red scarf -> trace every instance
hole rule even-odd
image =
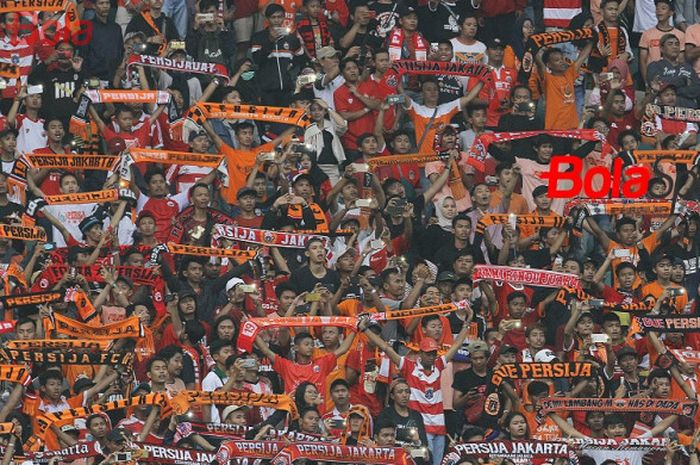
[[[389,34],[388,39],[388,48],[390,57],[392,61],[398,60],[402,60],[402,50],[405,38],[405,33],[403,29],[399,27],[395,27]],[[427,58],[428,44],[421,34],[415,31],[411,37],[412,45],[408,48],[413,51],[413,56],[408,58],[420,61],[425,61]]]

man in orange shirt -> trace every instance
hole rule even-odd
[[[63,394],[63,377],[59,370],[48,369],[39,376],[39,395],[24,394],[22,411],[33,420],[33,428],[36,433],[38,426],[37,419],[44,413],[53,413],[89,405],[92,396],[106,388],[120,376],[117,370],[105,377],[97,384],[76,382],[73,388],[75,395],[67,399]],[[59,445],[56,435],[58,428],[54,426],[45,433],[45,444],[49,450],[57,449]]]
[[[685,308],[688,303],[688,296],[685,288],[671,281],[673,258],[664,252],[653,257],[653,268],[657,278],[655,281],[652,281],[642,287],[641,297],[647,304],[655,305],[658,299],[664,297],[662,305],[666,305],[675,313],[683,313]],[[666,290],[666,295],[663,294]]]
[[[241,149],[235,149],[225,143],[213,129],[209,122],[205,121],[203,125],[213,142],[217,150],[225,156],[228,169],[228,186],[221,186],[220,190],[221,198],[230,205],[235,203],[238,191],[246,185],[247,178],[255,166],[257,156],[262,152],[269,152],[279,145],[294,131],[293,127],[289,129],[272,141],[254,148],[254,124],[249,121],[243,121],[235,124],[234,131]]]
[[[570,65],[565,61],[563,53],[557,48],[541,49],[536,56],[536,61],[539,74],[544,83],[544,91],[546,102],[544,129],[549,130],[568,130],[578,128],[579,119],[576,109],[576,100],[574,90],[574,85],[582,65],[588,58],[592,50],[593,43],[589,41],[579,54],[575,62]],[[549,73],[545,68],[550,69]]]

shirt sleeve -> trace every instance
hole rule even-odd
[[[640,49],[648,50],[649,46],[649,36],[648,31],[644,31],[640,39],[639,46]]]

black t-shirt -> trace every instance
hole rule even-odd
[[[408,442],[410,437],[409,428],[417,428],[418,434],[423,445],[427,445],[427,438],[423,420],[421,414],[413,410],[409,409],[409,413],[408,417],[403,417],[397,413],[393,406],[389,406],[380,412],[377,418],[377,422],[381,422],[384,419],[388,419],[392,423],[397,425],[396,437],[397,441]]]
[[[333,139],[333,136],[327,129],[322,130],[323,144],[324,144],[321,152],[318,157],[317,164],[333,164],[337,165],[338,161],[333,151],[332,143]]]
[[[0,205],[0,218],[7,218],[13,214],[15,214],[20,219],[25,209],[20,205],[16,203],[9,201],[7,205]]]
[[[458,77],[447,75],[438,75],[439,97],[438,103],[440,104],[447,103],[463,96],[464,94],[464,86]]]
[[[472,389],[476,389],[483,393],[484,393],[488,382],[488,373],[483,376],[476,374],[472,368],[469,368],[455,373],[452,388],[463,393],[470,391]]]
[[[529,250],[524,252],[524,256],[525,262],[533,268],[537,268],[542,269],[549,268],[552,262],[552,258],[549,247],[538,250]]]
[[[454,3],[443,1],[439,3],[435,11],[431,11],[428,5],[417,8],[419,29],[428,41],[432,43],[438,42],[442,40],[448,40],[455,37],[459,34],[460,26],[460,16],[468,11],[474,11],[470,4],[465,0],[456,0]]]
[[[334,270],[327,269],[325,276],[319,279],[311,273],[308,265],[306,265],[293,272],[289,282],[294,285],[298,293],[301,293],[307,291],[312,291],[317,283],[329,284],[333,285],[333,289],[338,289],[339,285],[339,274]]]
[[[403,2],[401,0],[392,2],[392,4],[383,4],[376,2],[369,7],[371,10],[376,12],[376,31],[378,36],[385,39],[387,35],[395,26],[399,25],[399,12],[401,11]]]

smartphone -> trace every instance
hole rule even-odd
[[[250,369],[256,368],[257,364],[257,362],[255,359],[249,358],[247,359],[245,359],[242,365],[243,368]]]
[[[305,314],[310,312],[310,309],[308,305],[298,305],[300,306],[296,306],[295,309],[294,313],[297,314]]]
[[[591,334],[591,342],[595,344],[604,344],[608,342],[610,337],[606,334],[602,333],[593,333],[595,334]]]
[[[0,78],[0,90],[3,90],[7,88],[7,81],[4,79]]]
[[[418,448],[413,447],[408,450],[410,450],[410,454],[412,458],[418,458],[427,459],[428,457],[428,448],[423,446],[421,447],[416,447]]]
[[[256,291],[256,285],[254,284],[244,284],[240,285],[241,290],[245,293],[255,293]]]
[[[318,79],[318,75],[314,73],[312,74],[302,75],[298,76],[297,81],[297,83],[301,86],[305,86],[311,84],[313,84]]]
[[[42,94],[43,92],[43,85],[39,84],[40,85],[32,85],[28,86],[27,90],[27,94],[30,95]]]
[[[358,172],[365,172],[369,171],[369,165],[366,163],[353,163],[352,165],[355,171]]]
[[[69,275],[71,279],[75,279],[77,275],[77,272],[75,267],[70,267],[69,270]]]
[[[356,206],[359,207],[370,207],[372,202],[372,199],[358,199],[355,203]]]
[[[610,72],[605,72],[607,73],[601,73],[600,76],[600,80],[604,81],[608,81],[613,79],[614,77],[614,73]]]
[[[399,94],[395,95],[390,95],[386,97],[386,103],[391,105],[392,104],[401,104],[405,103],[405,96],[402,94]]]
[[[100,80],[96,78],[92,78],[84,81],[83,85],[87,88],[92,89],[98,89],[100,86]]]
[[[485,183],[489,186],[494,186],[498,185],[499,182],[498,177],[490,175],[487,175],[485,178]]]
[[[175,299],[176,295],[174,294],[166,294],[164,301],[167,303],[173,302]]]
[[[44,251],[52,251],[56,249],[56,247],[55,243],[50,242],[44,244]]]
[[[385,246],[384,241],[380,239],[375,239],[370,242],[370,247],[375,250],[380,250],[384,248]]]
[[[316,302],[320,301],[320,294],[316,292],[310,292],[305,295],[305,302]]]
[[[278,34],[283,36],[285,35],[289,35],[291,31],[291,29],[287,27],[278,27],[275,29]]]
[[[344,429],[346,424],[346,420],[344,419],[331,419],[329,423],[331,429]]]
[[[263,162],[272,162],[275,160],[275,156],[276,156],[275,152],[261,152],[259,156],[260,160]]]
[[[686,291],[684,288],[669,288],[671,289],[668,289],[670,297],[676,297],[684,295]]]
[[[201,22],[210,22],[214,21],[215,17],[215,13],[200,13],[196,15],[197,20]]]
[[[184,41],[171,41],[170,44],[170,49],[173,50],[184,50],[186,49],[186,45]]]
[[[507,319],[506,322],[506,326],[509,326],[514,329],[518,329],[522,327],[522,323],[520,320],[512,319]]]
[[[117,452],[115,455],[115,461],[120,462],[127,462],[132,460],[132,452]]]
[[[590,299],[589,298],[588,303],[592,308],[600,308],[603,306],[604,302],[604,300],[602,299]]]
[[[535,106],[534,102],[529,102],[527,103],[516,103],[514,107],[517,112],[529,112],[534,111],[535,107]]]
[[[386,207],[386,210],[388,214],[393,216],[402,214],[406,204],[406,200],[402,198],[398,198],[400,199],[395,200],[391,206],[391,204]]]
[[[616,258],[630,258],[631,256],[631,252],[629,249],[623,248],[617,248],[613,250],[613,256]]]

